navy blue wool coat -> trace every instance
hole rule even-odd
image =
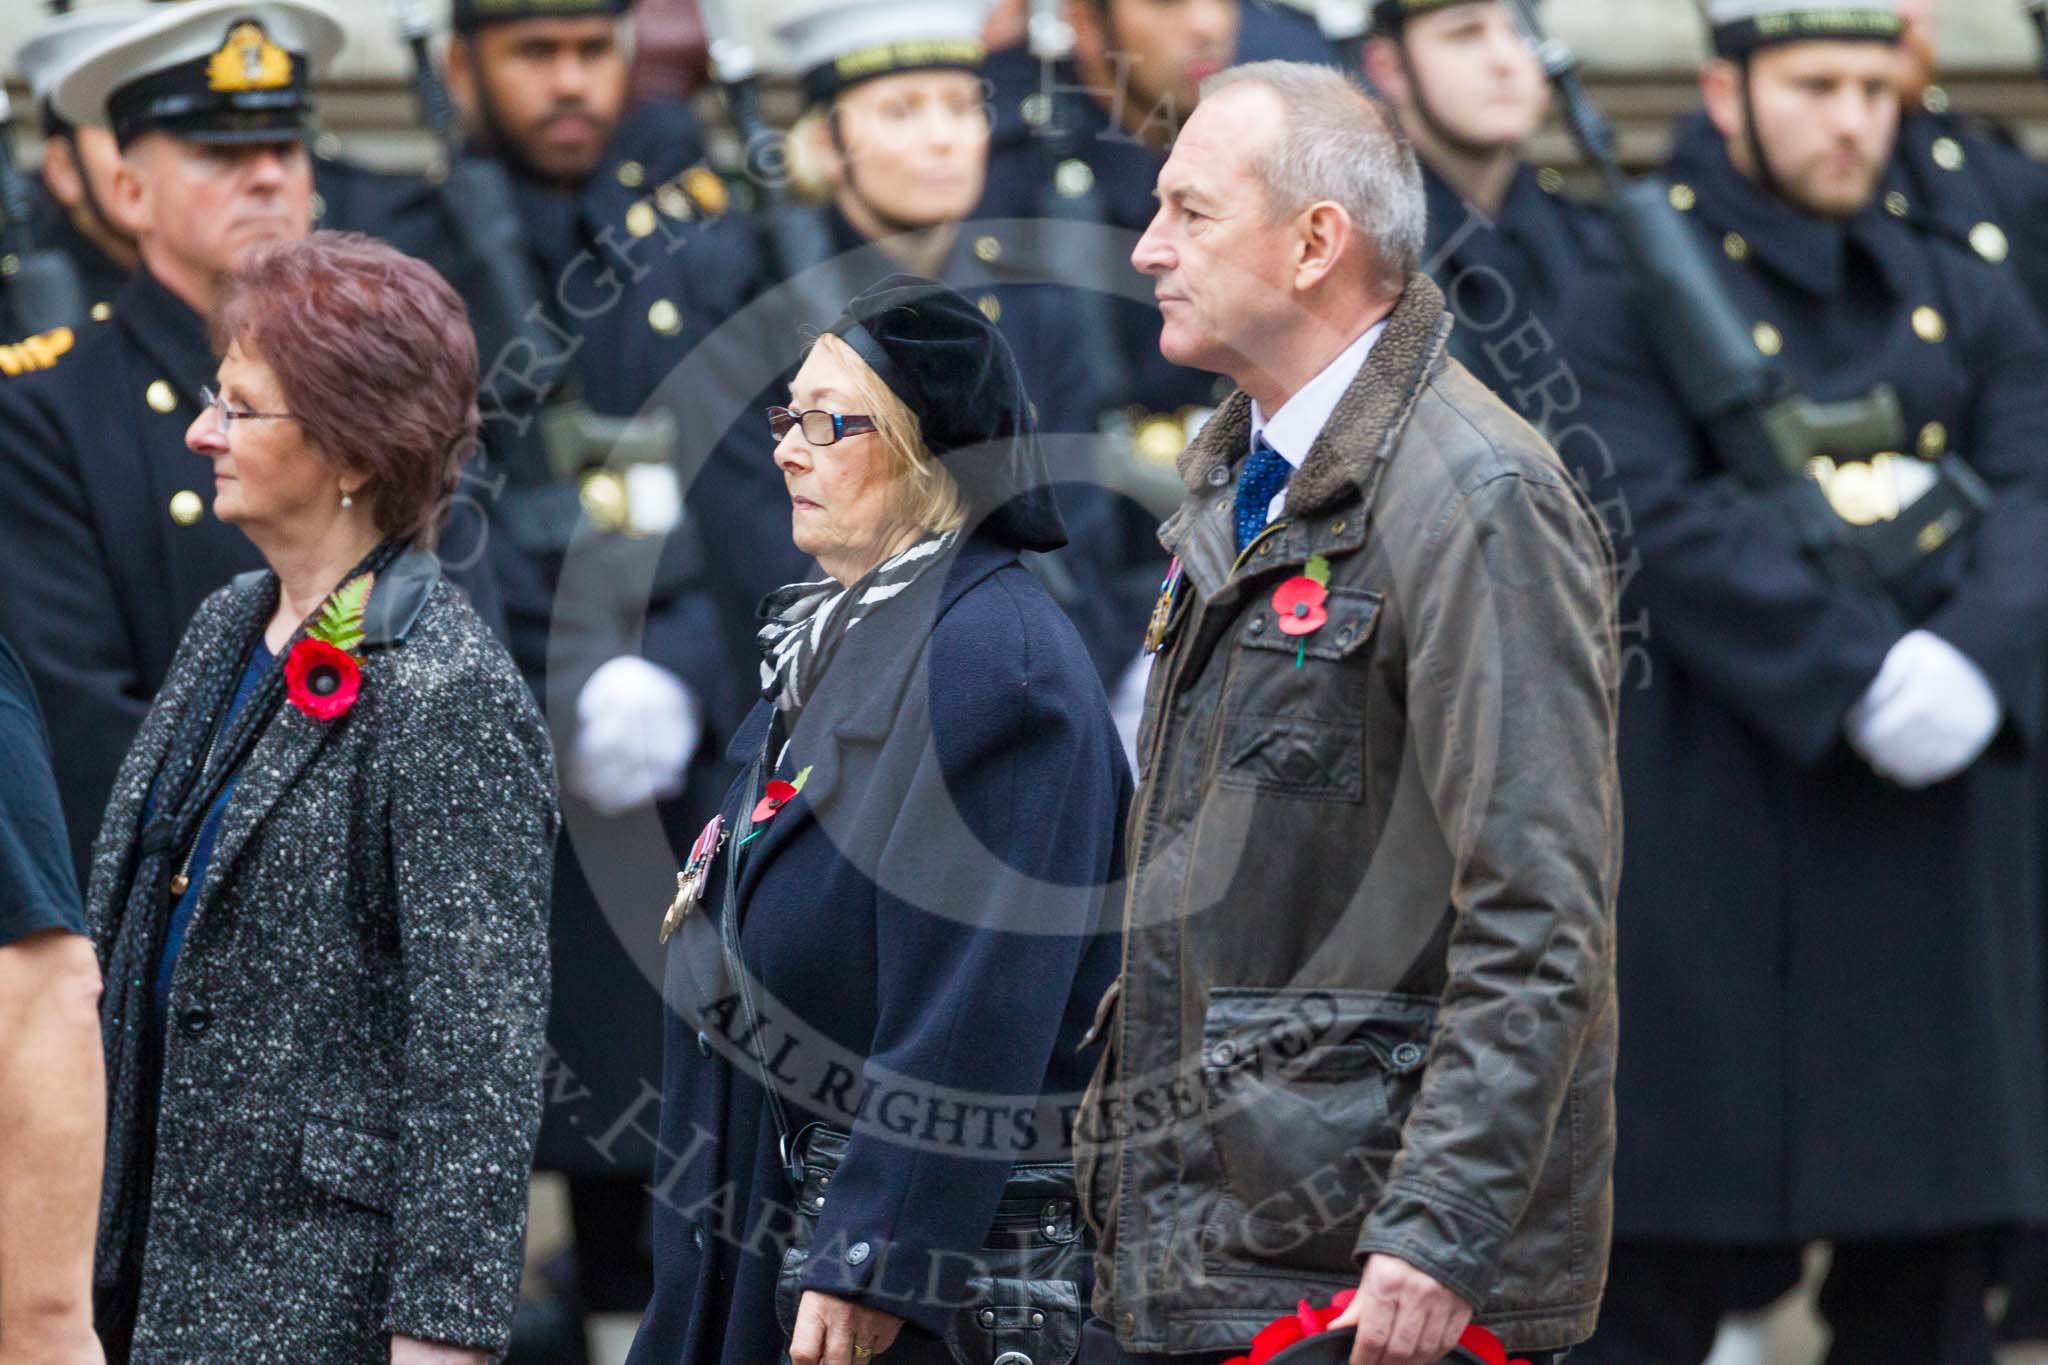
[[[1096,673],[1073,626],[1008,548],[974,539],[848,633],[773,772],[788,781],[809,769],[801,793],[762,826],[750,822],[744,774],[723,805],[733,836],[711,867],[711,893],[670,942],[665,988],[668,1016],[654,1222],[656,1290],[631,1358],[633,1365],[774,1361],[785,1347],[773,1300],[777,1269],[795,1219],[744,1018],[721,966],[718,928],[737,854],[735,899],[763,1043],[796,1126],[820,1120],[856,1134],[824,1205],[805,1283],[910,1319],[909,1331],[943,1331],[963,1254],[981,1246],[1012,1162],[1066,1156],[1071,1114],[1094,1063],[1079,1043],[1118,966],[1118,935],[1102,926],[1121,874],[1122,826],[1131,784]],[[732,756],[749,763],[767,739],[772,709],[763,702],[734,739]]]

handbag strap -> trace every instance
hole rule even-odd
[[[725,882],[725,913],[719,917],[721,943],[726,972],[734,983],[750,1040],[750,1049],[760,1072],[759,1078],[778,1137],[778,1150],[784,1170],[794,1188],[801,1188],[805,1178],[801,1152],[797,1150],[797,1135],[770,1068],[751,979],[742,959],[740,943],[740,910],[737,883],[743,841],[735,840],[732,856],[727,859]],[[776,725],[771,723],[761,751],[749,767],[740,813],[750,812],[760,797],[768,750],[772,746]]]

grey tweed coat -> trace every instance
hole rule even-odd
[[[172,982],[134,1361],[220,1364],[385,1362],[392,1332],[495,1352],[504,1348],[521,1272],[528,1170],[538,1126],[548,975],[547,912],[558,814],[551,753],[543,723],[509,656],[425,554],[413,552],[379,576],[370,604],[361,697],[344,717],[322,724],[283,702],[247,759],[226,813]],[[198,611],[118,778],[94,853],[88,919],[104,962],[125,910],[143,809],[180,713],[227,658],[233,669],[273,608],[275,580],[255,572],[214,593]],[[109,1145],[110,1171],[136,1155]]]

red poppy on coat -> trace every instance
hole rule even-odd
[[[288,654],[285,665],[288,700],[306,715],[318,721],[329,721],[346,714],[358,699],[361,678],[360,665],[354,656],[327,642],[308,637],[300,640]]]
[[[1277,615],[1280,630],[1291,637],[1305,635],[1320,629],[1327,621],[1328,590],[1323,584],[1305,576],[1298,576],[1283,582],[1273,595],[1272,606]]]
[[[760,823],[769,819],[797,795],[799,788],[787,781],[773,780],[767,784],[764,795],[757,804],[752,813],[752,823]]]

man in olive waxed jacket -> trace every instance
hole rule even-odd
[[[1423,237],[1423,192],[1413,156],[1381,109],[1332,72],[1262,63],[1214,78],[1159,179],[1160,211],[1132,258],[1156,282],[1168,358],[1229,374],[1240,386],[1180,461],[1190,496],[1161,534],[1178,563],[1159,613],[1130,834],[1126,969],[1097,1016],[1108,1054],[1077,1119],[1079,1184],[1101,1248],[1085,1361],[1222,1361],[1269,1321],[1352,1288],[1353,1365],[1437,1362],[1474,1319],[1537,1363],[1591,1336],[1604,1278],[1609,1228],[1616,1031],[1613,916],[1621,822],[1615,761],[1618,662],[1612,557],[1595,513],[1546,443],[1446,354],[1444,298],[1415,268]]]

